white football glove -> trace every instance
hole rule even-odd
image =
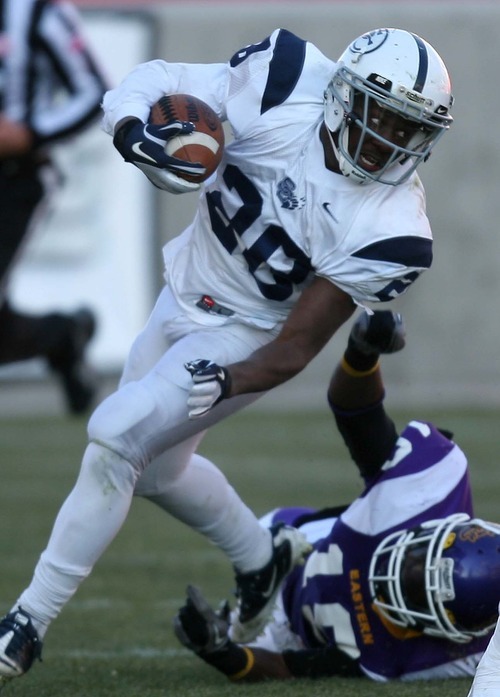
[[[199,359],[185,363],[185,368],[192,374],[193,384],[187,402],[189,413],[189,418],[194,419],[204,415],[223,399],[227,396],[230,390],[231,382],[230,375],[226,368],[220,366],[212,361],[204,359]]]
[[[145,124],[136,118],[127,121],[116,131],[113,142],[125,161],[133,164],[141,170],[156,187],[176,194],[197,191],[200,187],[199,183],[186,181],[177,174],[183,172],[198,175],[204,175],[205,167],[198,163],[193,163],[169,156],[165,151],[166,142],[171,138],[178,135],[191,133],[195,127],[190,122],[174,121],[163,126],[159,125]]]

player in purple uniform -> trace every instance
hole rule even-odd
[[[229,608],[214,614],[197,588],[188,587],[188,601],[175,618],[175,631],[182,643],[232,679],[248,679],[334,676],[367,676],[378,681],[471,676],[490,638],[497,612],[500,571],[500,526],[474,518],[466,457],[448,434],[423,421],[411,421],[399,435],[383,404],[384,391],[378,353],[399,350],[405,344],[401,316],[385,311],[371,315],[362,314],[354,325],[344,357],[332,377],[327,395],[338,426],[366,485],[361,497],[342,509],[281,508],[270,513],[262,520],[267,526],[281,522],[299,527],[314,547],[304,566],[295,568],[285,581],[273,617],[257,640],[244,646],[231,641]]]

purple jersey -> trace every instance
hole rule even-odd
[[[370,677],[380,680],[398,678],[420,673],[484,651],[489,639],[489,635],[463,645],[431,637],[415,631],[391,625],[378,614],[371,603],[368,582],[368,571],[372,554],[382,539],[390,533],[417,525],[425,521],[461,512],[473,515],[466,456],[456,445],[429,423],[411,421],[398,439],[391,458],[359,497],[337,518],[308,523],[301,527],[314,542],[314,550],[303,567],[296,568],[288,578],[282,592],[284,608],[293,632],[300,636],[306,647],[336,646],[355,659]],[[282,520],[290,524],[297,523],[306,509],[281,509],[273,514],[273,523]]]

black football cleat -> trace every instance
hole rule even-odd
[[[307,555],[311,552],[312,547],[303,534],[298,529],[281,524],[270,527],[272,536],[273,548],[271,560],[262,568],[254,572],[242,573],[237,572],[235,577],[237,585],[236,596],[238,601],[232,627],[232,640],[238,643],[247,643],[255,638],[264,628],[274,608],[276,598],[283,582],[288,573],[298,564],[303,564]]]
[[[51,369],[57,374],[60,379],[69,411],[74,414],[79,414],[88,410],[95,396],[96,388],[92,372],[85,362],[85,351],[96,330],[96,320],[94,315],[90,310],[83,308],[67,317],[67,326],[57,346],[48,356],[48,362]]]
[[[405,346],[406,336],[404,322],[402,315],[388,310],[374,311],[372,315],[365,311],[357,319],[353,325],[349,337],[349,343],[362,353],[367,354],[388,354],[397,352]]]
[[[41,659],[42,644],[28,614],[20,608],[6,615],[0,622],[0,690],[13,678],[21,676],[29,670],[34,660]]]

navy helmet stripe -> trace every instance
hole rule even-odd
[[[421,38],[414,34],[412,35],[417,44],[419,55],[419,66],[417,75],[413,89],[417,92],[422,92],[427,78],[428,68],[428,53],[425,45]]]
[[[274,50],[273,57],[270,63],[268,78],[261,104],[261,114],[285,101],[294,89],[300,76],[304,64],[306,48],[306,42],[285,29],[281,30],[278,36]]]

